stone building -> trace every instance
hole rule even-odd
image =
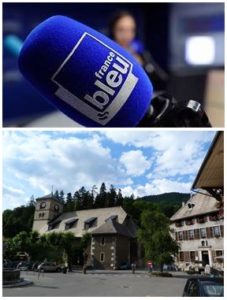
[[[115,207],[75,211],[63,213],[63,206],[61,202],[52,195],[51,194],[37,199],[33,225],[33,230],[37,231],[41,234],[52,232],[72,232],[79,240],[86,232],[90,233],[92,237],[89,251],[88,260],[93,264],[95,268],[104,269],[117,269],[123,264],[137,260],[137,253],[136,232],[137,228],[131,217],[124,211],[122,207]]]

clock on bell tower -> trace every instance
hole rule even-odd
[[[50,221],[61,214],[63,211],[63,205],[57,198],[52,195],[54,194],[50,194],[36,199],[36,205],[34,217],[33,226],[33,230],[37,230],[38,231]]]

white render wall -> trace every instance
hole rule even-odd
[[[214,264],[212,253],[212,251],[217,251],[219,250],[224,251],[224,238],[222,237],[213,237],[207,238],[208,237],[204,238],[188,240],[178,240],[178,242],[180,246],[180,252],[197,251],[198,253],[198,257],[196,257],[196,260],[202,260],[202,251],[208,251],[209,260],[210,266],[213,266]],[[196,218],[193,218],[194,224],[192,225],[186,225],[185,219],[184,221],[183,219],[184,224],[180,227],[176,227],[175,222],[170,225],[171,234],[174,240],[176,238],[175,235],[178,232],[180,232],[192,230],[217,226],[224,225],[224,220],[210,221],[208,217],[208,220],[204,223],[197,223]],[[187,262],[183,262],[180,261],[176,263],[181,266],[183,265]],[[202,246],[201,242],[205,240],[205,244],[206,245]]]

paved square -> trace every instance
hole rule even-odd
[[[145,271],[138,271],[134,274],[129,271],[114,271],[110,272],[104,271],[89,271],[86,275],[79,272],[71,272],[66,274],[58,273],[48,273],[40,274],[39,279],[37,273],[29,272],[21,272],[21,277],[31,280],[35,283],[31,286],[14,288],[3,288],[3,297],[21,297],[36,296],[41,297],[68,296],[72,297],[87,296],[87,297],[98,296],[123,296],[135,296],[140,297],[147,296],[161,296],[165,297],[168,296],[173,297],[182,296],[183,290],[186,280],[186,278],[178,278],[174,277],[170,278],[150,277]]]

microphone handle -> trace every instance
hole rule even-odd
[[[137,126],[138,127],[212,127],[210,123],[207,115],[202,108],[200,103],[194,100],[190,100],[186,102],[178,101],[173,97],[164,92],[161,92],[152,99],[152,103],[147,113]]]

